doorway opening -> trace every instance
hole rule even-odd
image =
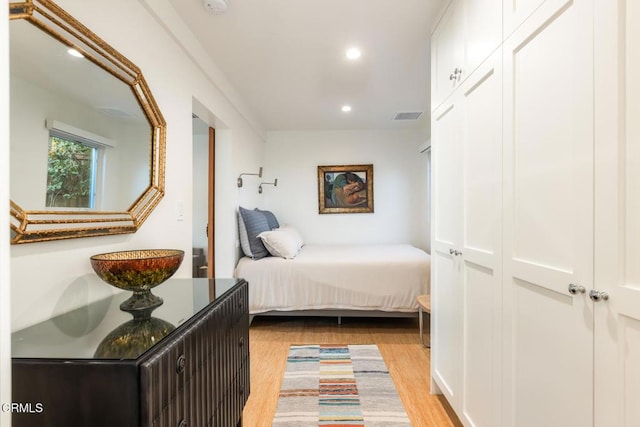
[[[192,113],[193,161],[193,277],[204,278],[215,278],[215,129],[209,125],[197,115]]]

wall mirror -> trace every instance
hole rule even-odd
[[[12,244],[135,232],[159,202],[164,193],[164,173],[166,125],[140,70],[132,63],[54,3],[47,0],[9,2],[10,62],[10,223]]]

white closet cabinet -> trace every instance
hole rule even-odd
[[[501,96],[501,55],[495,54],[476,70],[442,106],[433,113],[432,154],[433,174],[434,240],[432,246],[432,259],[433,283],[438,284],[431,293],[434,306],[441,307],[435,315],[432,325],[432,357],[433,379],[467,425],[492,426],[499,424],[500,410],[500,359],[501,253],[500,249],[501,165],[501,125],[502,119]]]
[[[504,235],[503,287],[504,333],[504,426],[535,427],[546,425],[584,427],[593,425],[593,305],[586,295],[593,287],[594,213],[593,203],[594,158],[593,47],[593,13],[591,0],[548,0],[504,42]],[[576,296],[568,291],[573,284]]]
[[[502,39],[502,0],[452,0],[448,5],[431,39],[432,59],[432,110],[439,106],[499,45]]]
[[[476,183],[470,178],[479,175],[481,153],[473,153],[477,137],[483,134],[473,122],[494,109],[496,102],[481,99],[484,107],[473,104],[474,93],[492,81],[483,74],[487,61],[432,114],[433,174],[433,316],[432,377],[435,386],[444,393],[465,426],[544,427],[631,427],[640,425],[640,3],[636,0],[505,0],[505,39],[502,44],[502,115],[497,126],[502,132],[501,162],[498,166],[502,191],[495,200],[488,184]],[[485,241],[501,240],[496,246],[479,245],[469,238],[485,224]],[[473,198],[484,185],[485,201],[474,208]],[[484,400],[477,397],[480,383],[485,384]],[[502,204],[498,213],[490,217],[494,203]],[[486,262],[473,259],[476,248]],[[479,401],[491,409],[476,407]]]

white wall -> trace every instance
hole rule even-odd
[[[215,270],[216,277],[233,277],[235,266],[240,255],[238,240],[237,219],[237,207],[242,189],[236,187],[236,181],[239,171],[232,168],[230,163],[224,159],[229,158],[233,150],[233,139],[232,131],[217,128],[215,134],[215,180],[216,184],[215,205]],[[250,203],[255,203],[255,199],[249,199]],[[242,200],[247,200],[245,196]]]
[[[427,204],[426,157],[418,153],[418,146],[425,140],[423,131],[288,131],[268,133],[263,182],[278,178],[278,187],[264,186],[265,206],[274,211],[281,223],[288,223],[297,227],[307,243],[329,244],[334,243],[410,243],[427,250],[429,239],[429,230],[427,220]],[[374,176],[374,214],[318,214],[318,199],[317,165],[345,165],[349,164],[373,164]]]
[[[219,207],[221,212],[217,218],[220,227],[226,226],[235,233],[236,225],[235,210],[238,203],[257,204],[259,199],[257,195],[240,193],[235,186],[235,176],[242,170],[259,168],[263,158],[264,134],[255,124],[249,111],[237,101],[221,76],[207,74],[210,66],[194,63],[196,55],[186,54],[183,46],[198,50],[198,44],[191,39],[181,45],[178,36],[189,36],[188,30],[166,0],[141,1],[115,0],[107,2],[96,0],[79,1],[57,0],[58,4],[140,67],[167,123],[166,195],[138,232],[130,235],[98,237],[11,246],[11,307],[12,329],[16,330],[100,298],[112,292],[111,288],[99,280],[90,267],[89,257],[96,253],[137,248],[178,248],[186,251],[186,259],[175,277],[191,277],[192,220],[192,103],[194,96],[209,111],[216,115],[230,132],[229,146],[225,153],[228,170],[219,183],[227,205]],[[227,256],[219,269],[220,276],[231,277],[235,263],[235,255]],[[230,239],[221,250],[228,254],[236,253],[235,242]],[[177,215],[178,204],[184,206],[185,220],[178,222]],[[5,63],[0,61],[4,73]]]

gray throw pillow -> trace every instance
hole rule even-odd
[[[239,231],[241,247],[245,255],[255,260],[263,258],[270,255],[262,241],[257,235],[265,231],[271,231],[267,219],[263,213],[246,209],[239,206]]]
[[[262,213],[266,218],[271,231],[272,230],[273,230],[280,227],[279,223],[275,215],[271,211],[265,210],[261,210],[257,208],[254,210]]]

